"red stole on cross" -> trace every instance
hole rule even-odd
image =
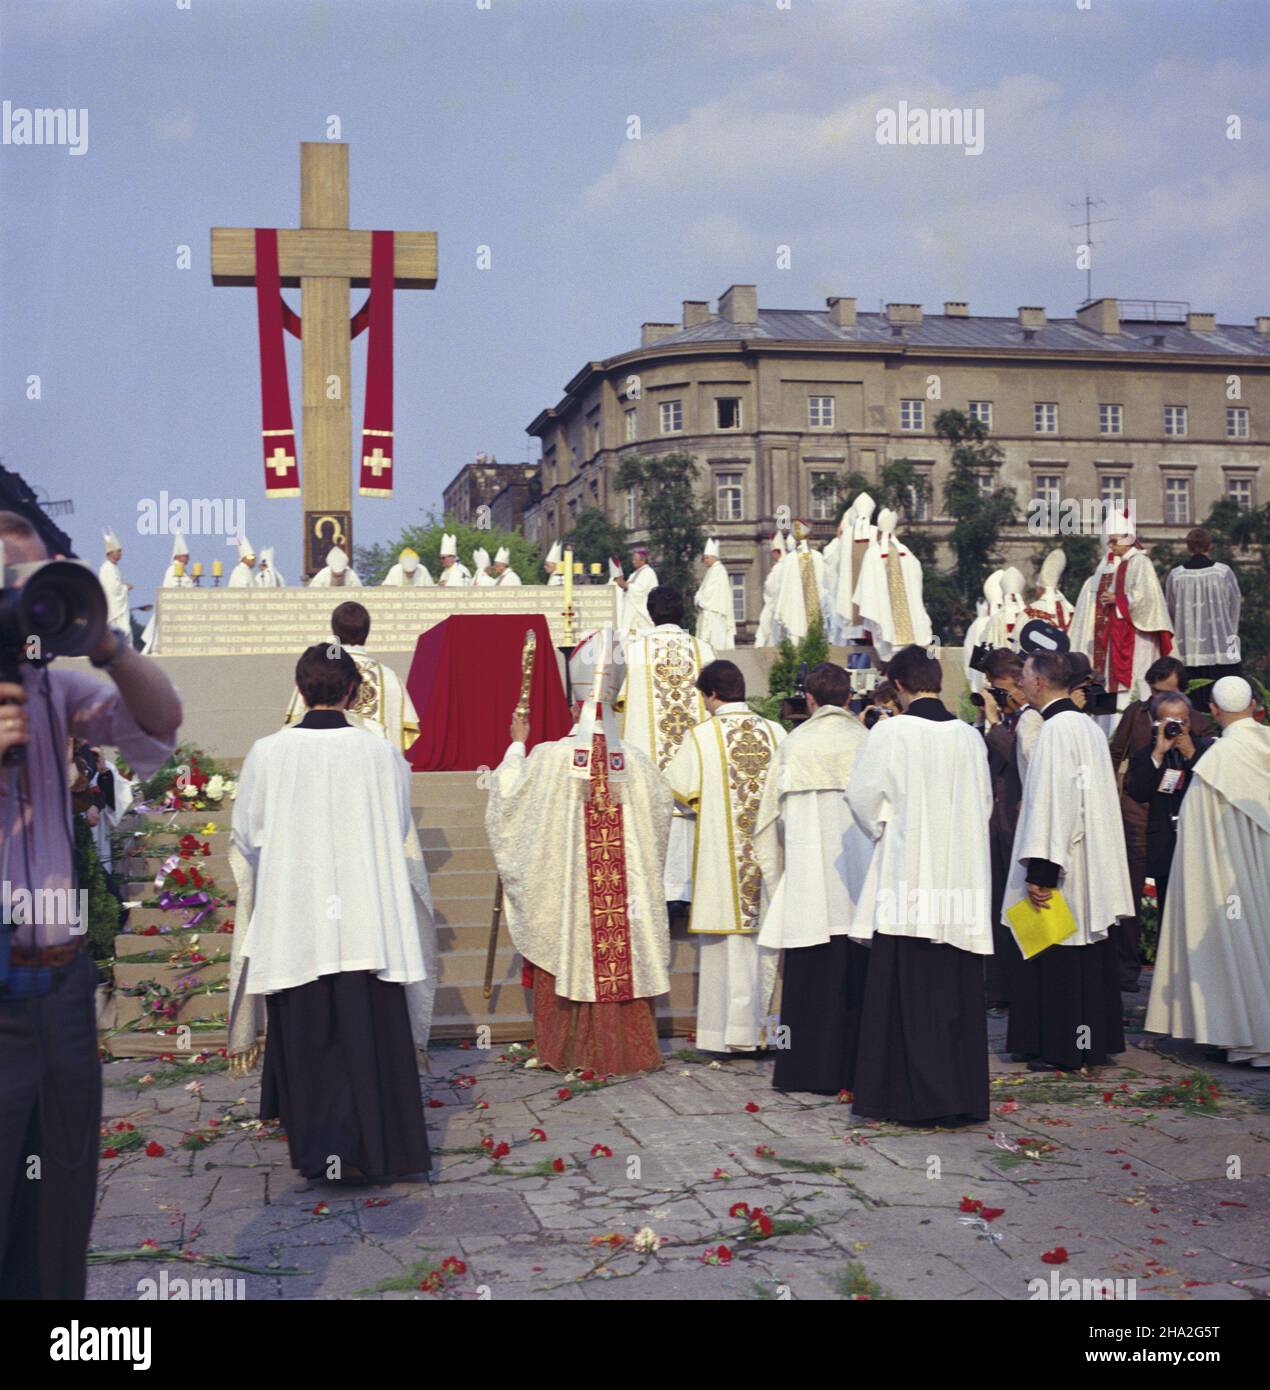
[[[301,494],[296,444],[290,404],[283,332],[283,316],[276,228],[258,228],[255,232],[255,257],[262,402],[262,431],[266,496],[272,498],[296,497]]]
[[[394,236],[393,231],[373,231],[372,238],[366,390],[359,491],[364,496],[391,497],[393,484],[393,338]]]
[[[607,748],[603,734],[595,733],[592,743],[591,773],[584,813],[584,822],[593,968],[597,1002],[626,1002],[634,999],[622,804],[613,801],[609,787]]]
[[[1107,690],[1113,693],[1133,687],[1133,661],[1136,630],[1129,613],[1125,592],[1128,556],[1124,556],[1113,574],[1105,573],[1100,577],[1095,597],[1094,645],[1094,671],[1107,674]],[[1113,591],[1114,603],[1103,604],[1102,595]]]

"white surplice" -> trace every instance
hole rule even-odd
[[[1119,796],[1107,740],[1091,718],[1073,708],[1044,719],[1028,761],[1001,915],[1027,896],[1026,876],[1028,859],[1045,859],[1060,866],[1058,887],[1074,916],[1078,930],[1058,945],[1077,948],[1102,941],[1117,918],[1134,916],[1135,909],[1130,882]]]
[[[362,678],[356,701],[345,713],[350,723],[384,738],[404,754],[419,737],[418,715],[402,680],[392,668],[370,655],[363,645],[343,643],[343,649],[354,661]],[[289,726],[303,719],[307,708],[297,688],[293,693],[284,718],[284,725]]]
[[[782,553],[782,557],[775,562],[764,581],[763,594],[763,604],[756,632],[755,645],[760,646],[776,645],[773,634],[777,603],[784,575],[782,567],[786,558]]]
[[[1227,1061],[1270,1067],[1270,731],[1249,718],[1229,724],[1218,741],[1193,765],[1193,783],[1183,801],[1145,1028],[1227,1049]]]
[[[713,649],[675,624],[663,624],[625,642],[626,677],[616,707],[621,719],[621,735],[624,745],[637,747],[650,758],[660,773],[669,765],[688,731],[707,718],[707,711],[695,683],[702,667],[716,658]],[[692,892],[692,862],[695,822],[682,808],[677,806],[672,821],[664,874],[666,901],[691,901]]]
[[[467,587],[472,585],[472,576],[467,567],[457,560],[452,566],[442,566],[437,581],[437,585],[443,587]]]
[[[1229,566],[1215,562],[1208,566],[1193,568],[1182,565],[1170,570],[1165,583],[1166,601],[1173,624],[1177,656],[1187,666],[1233,665],[1240,661],[1239,627],[1241,595],[1236,576]]]
[[[706,567],[704,575],[695,595],[694,602],[698,610],[696,634],[699,639],[707,643],[716,651],[730,650],[734,648],[736,623],[733,606],[733,598],[730,579],[721,561],[716,559],[714,563]]]
[[[256,572],[253,566],[249,566],[245,561],[241,560],[233,567],[226,586],[235,588],[244,587],[255,587]]]
[[[415,1045],[427,1046],[436,981],[436,941],[431,893],[411,809],[411,773],[399,751],[363,729],[287,728],[254,743],[239,774],[229,855],[238,890],[230,979],[230,1052],[248,1052],[263,1029],[265,996],[336,972],[369,971],[385,982],[405,985]]]
[[[776,950],[818,945],[849,932],[874,846],[856,824],[844,796],[855,760],[868,737],[862,724],[841,707],[821,706],[786,738],[777,751],[775,767],[766,782],[757,818],[755,845],[764,881],[771,886],[758,939],[761,946]]]
[[[960,719],[932,720],[908,713],[879,722],[869,731],[844,795],[857,824],[875,845],[849,934],[853,940],[870,941],[875,933],[925,939],[984,956],[993,952],[989,823],[993,801],[986,751],[981,734]]]
[[[382,582],[383,587],[429,587],[434,585],[434,581],[426,566],[420,562],[412,574],[406,572],[402,564],[398,561],[390,569]]]
[[[107,600],[107,622],[110,627],[118,629],[131,636],[130,606],[129,591],[118,564],[106,558],[99,567],[98,578]]]
[[[623,594],[622,615],[622,629],[629,633],[638,633],[654,627],[647,608],[648,595],[658,584],[657,576],[650,564],[646,563],[639,568],[633,570],[628,578],[627,587]]]
[[[757,933],[762,907],[762,876],[752,838],[763,789],[775,752],[786,736],[782,726],[754,714],[743,701],[719,705],[714,715],[688,732],[665,773],[678,805],[696,817],[692,909],[688,930],[700,940],[696,1042],[705,1050],[752,1049],[760,1045],[775,979],[776,953],[758,946]]]
[[[310,587],[320,588],[349,587],[362,587],[362,582],[351,566],[337,575],[329,566],[325,566],[316,573],[310,582]]]

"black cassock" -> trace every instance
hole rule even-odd
[[[789,1028],[789,1047],[777,1050],[772,1084],[775,1089],[836,1095],[843,1090],[853,1091],[862,1006],[869,963],[869,948],[844,936],[833,936],[826,944],[785,950],[780,1018],[782,1026]]]

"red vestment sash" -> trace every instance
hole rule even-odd
[[[261,375],[262,429],[266,497],[283,498],[300,496],[300,478],[289,394],[284,340],[277,239],[277,229],[259,227],[255,232],[256,282]]]
[[[393,488],[393,344],[394,234],[390,231],[373,231],[372,242],[365,408],[359,491],[362,496],[391,497]]]
[[[592,741],[591,775],[585,807],[586,862],[591,926],[593,968],[597,1002],[622,1002],[634,999],[622,804],[613,801],[609,790],[606,739],[597,732]]]

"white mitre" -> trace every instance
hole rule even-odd
[[[442,557],[451,556],[457,558],[457,541],[455,536],[448,533],[443,533],[439,552]]]
[[[1067,560],[1065,552],[1060,548],[1052,551],[1045,556],[1039,571],[1039,583],[1043,594],[1048,595],[1057,591],[1059,582],[1066,568]]]
[[[1104,527],[1104,533],[1108,539],[1122,537],[1137,538],[1136,522],[1126,513],[1121,511],[1114,511],[1108,514]]]
[[[495,563],[506,565],[510,565],[510,552],[508,547],[502,546],[497,549],[494,559]]]
[[[174,534],[171,558],[175,560],[178,556],[188,554],[189,550],[188,546],[182,533],[177,530]]]
[[[345,551],[339,546],[333,546],[327,554],[326,561],[328,568],[335,574],[343,573],[348,567],[348,557]]]
[[[408,546],[400,551],[398,559],[403,571],[408,574],[414,573],[418,568],[420,562],[417,552]]]
[[[983,586],[983,592],[988,605],[987,613],[992,614],[1001,606],[1004,598],[1004,589],[1003,585],[1005,571],[1000,569],[991,573],[985,580]]]
[[[103,536],[104,548],[107,553],[117,549],[122,549],[122,545],[116,533],[110,528],[103,529]]]
[[[245,535],[240,535],[237,540],[237,548],[240,561],[249,557],[255,559],[255,552],[250,542]]]
[[[484,571],[491,565],[490,557],[487,551],[482,547],[476,547],[473,552],[473,567],[479,571]]]
[[[706,541],[703,553],[705,557],[712,557],[717,559],[719,556],[719,546],[717,538],[711,537]]]
[[[552,543],[545,558],[545,562],[558,565],[561,561],[562,557],[562,548],[560,540],[556,539]]]

